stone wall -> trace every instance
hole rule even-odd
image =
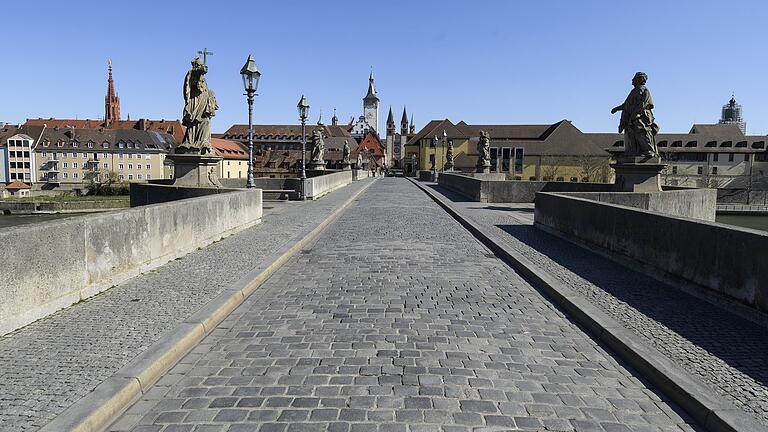
[[[717,193],[716,189],[688,189],[659,192],[571,192],[563,193],[564,195],[647,210],[662,213],[669,215],[711,221],[715,221]]]
[[[711,222],[666,215],[660,213],[590,200],[564,194],[538,193],[536,201],[534,221],[536,227],[560,236],[629,258],[657,271],[662,276],[672,275],[736,300],[763,312],[768,312],[768,273],[764,264],[768,261],[768,233]]]
[[[210,188],[183,186],[177,186],[170,184],[163,184],[160,181],[151,183],[130,183],[130,206],[134,207],[153,204],[156,204],[191,198],[220,194],[236,191],[240,189],[218,188]]]
[[[526,203],[535,202],[536,192],[609,192],[614,185],[605,183],[550,182],[542,181],[520,181],[498,180],[487,180],[460,174],[448,173],[442,173],[438,179],[438,183],[442,186],[477,202],[494,203]]]
[[[0,242],[14,247],[4,249],[0,271],[0,336],[107,289],[131,277],[184,255],[228,235],[258,223],[262,215],[262,199],[260,190],[234,192],[121,210],[103,214],[82,216],[6,229],[0,232]]]
[[[353,181],[353,175],[351,170],[346,171],[340,171],[316,177],[309,178],[305,180],[305,190],[307,199],[314,200],[340,187],[347,185]]]

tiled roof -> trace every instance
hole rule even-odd
[[[37,119],[27,119],[25,125],[32,126],[41,126],[45,125],[50,128],[58,127],[62,128],[70,126],[75,128],[90,129],[108,128],[109,129],[131,129],[144,130],[158,132],[172,135],[177,142],[182,142],[184,134],[184,128],[179,120],[152,120],[148,119],[130,120],[122,120],[111,123],[108,127],[103,120],[92,120],[56,119],[52,118],[46,119],[39,118]]]
[[[36,138],[40,137],[35,144],[38,148],[42,147],[54,150],[67,150],[71,149],[95,151],[109,151],[118,148],[119,144],[124,144],[120,151],[167,151],[175,145],[174,136],[157,132],[132,129],[85,129],[66,127],[23,126],[19,131],[28,131],[29,135]],[[106,148],[101,145],[105,143],[109,144]],[[87,147],[88,143],[92,143],[93,147]],[[57,146],[60,141],[63,147]],[[74,147],[75,142],[78,146]]]
[[[292,124],[290,125],[254,125],[254,139],[261,141],[265,140],[286,141],[301,141],[301,125]],[[321,129],[326,137],[351,137],[346,126],[312,125],[306,125],[305,130],[308,141],[316,129]],[[230,127],[221,137],[229,139],[247,140],[248,136],[248,125],[237,124]]]
[[[656,142],[660,152],[699,153],[703,152],[714,153],[754,153],[765,152],[768,148],[768,136],[752,136],[743,134],[736,124],[694,124],[689,133],[660,133],[656,135]],[[617,133],[587,133],[586,135],[600,147],[620,151],[624,146],[624,135]]]
[[[7,185],[6,184],[5,190],[10,190],[31,189],[32,188],[28,185],[18,180],[16,180]]]
[[[214,150],[217,155],[226,159],[239,159],[248,160],[248,150],[244,145],[237,141],[235,141],[217,138],[211,138],[211,144]]]

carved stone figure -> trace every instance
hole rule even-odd
[[[312,154],[312,163],[318,163],[325,164],[324,158],[324,154],[325,148],[322,132],[318,130],[314,130],[312,138],[313,147]]]
[[[486,173],[490,171],[490,134],[486,131],[480,131],[480,139],[477,146],[478,153],[479,155],[477,163],[477,173]]]
[[[655,141],[655,136],[660,128],[655,123],[652,111],[654,107],[650,93],[645,85],[648,78],[644,72],[637,72],[632,80],[633,89],[631,90],[624,103],[611,109],[611,114],[622,111],[618,132],[624,134],[624,143],[625,147],[624,156],[658,157],[658,152]]]
[[[348,165],[350,162],[350,148],[347,140],[344,141],[343,152],[343,163]]]
[[[448,140],[447,145],[445,157],[446,160],[443,169],[446,171],[452,171],[454,167],[453,154],[454,153],[453,142],[452,140]]]
[[[358,153],[357,157],[356,166],[357,164],[357,169],[362,169],[363,165],[363,160],[362,153]]]
[[[201,62],[199,58],[195,58],[192,62],[192,66],[186,75],[184,83],[184,95],[185,105],[183,114],[182,123],[186,128],[183,140],[175,149],[176,154],[203,154],[212,153],[211,142],[211,119],[218,108],[214,92],[208,88],[204,75],[208,72],[208,67]]]

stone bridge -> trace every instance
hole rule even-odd
[[[305,431],[449,432],[490,431],[768,431],[768,330],[759,320],[749,319],[728,308],[534,228],[532,204],[472,203],[436,185],[398,178],[359,180],[312,202],[265,202],[262,223],[218,241],[0,338],[0,430],[5,431]]]

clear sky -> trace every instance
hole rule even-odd
[[[619,118],[609,110],[624,100],[635,71],[647,71],[659,125],[664,132],[686,132],[693,122],[715,123],[732,92],[743,106],[749,134],[768,134],[767,40],[768,2],[731,0],[601,1],[464,1],[410,0],[366,1],[230,0],[206,1],[134,0],[129,2],[80,0],[76,2],[47,0],[3,3],[0,36],[2,42],[0,120],[14,123],[37,117],[103,118],[107,59],[111,58],[123,116],[177,119],[183,109],[182,80],[196,51],[206,48],[215,53],[209,60],[208,85],[216,92],[220,107],[214,122],[214,131],[222,132],[234,123],[246,123],[247,112],[239,70],[251,52],[263,73],[255,108],[255,123],[297,123],[296,105],[302,92],[310,99],[312,123],[321,111],[328,124],[335,106],[342,121],[361,114],[368,74],[372,66],[382,104],[380,114],[382,127],[391,104],[398,124],[404,103],[420,128],[429,119],[444,118],[471,123],[549,123],[567,118],[585,132],[614,132]]]

